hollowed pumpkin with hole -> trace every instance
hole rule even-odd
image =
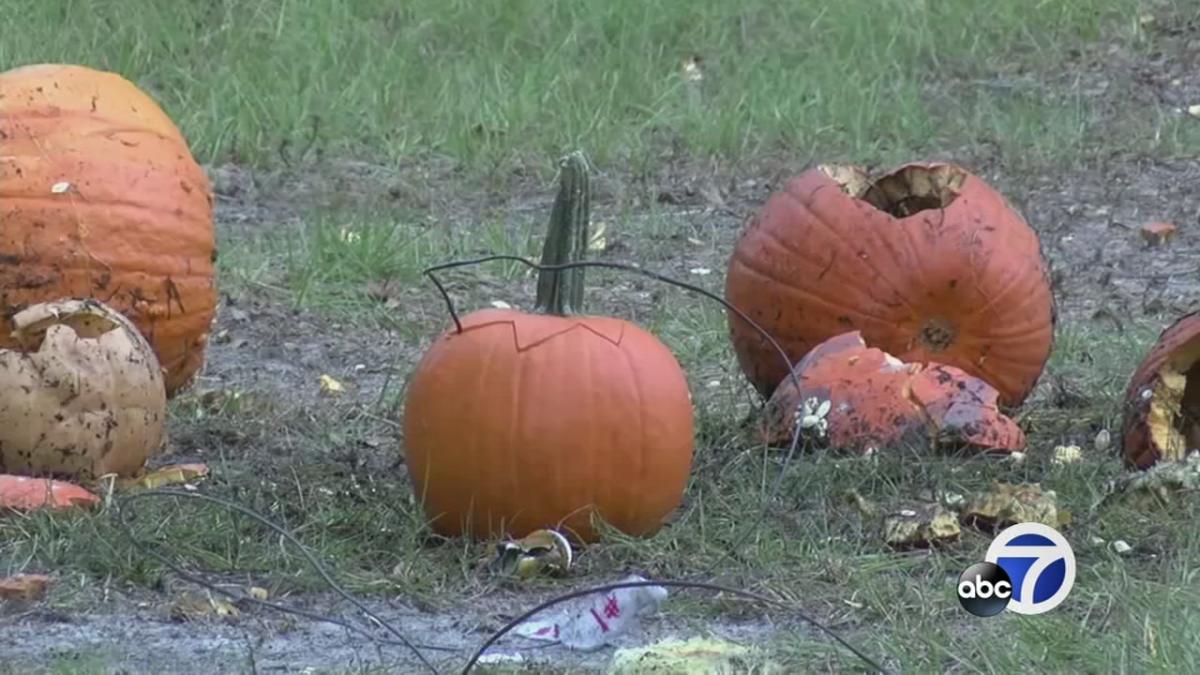
[[[585,542],[598,537],[594,515],[630,536],[656,532],[680,502],[690,471],[693,452],[693,414],[687,380],[672,352],[655,337],[632,323],[611,317],[569,315],[583,302],[582,269],[565,271],[544,271],[539,275],[537,312],[489,309],[463,316],[461,324],[438,338],[419,363],[406,392],[403,427],[408,469],[415,493],[435,531],[448,536],[523,536],[542,528],[561,529]],[[575,154],[564,162],[562,184],[542,264],[559,264],[580,259],[588,241],[586,164]]]
[[[1200,313],[1191,313],[1180,318],[1165,330],[1132,376],[1126,390],[1122,434],[1122,447],[1125,463],[1131,467],[1146,469],[1160,461],[1182,461],[1191,451],[1200,450]]]
[[[167,392],[173,393],[189,381],[201,366],[216,302],[214,279],[215,243],[210,185],[202,168],[195,162],[179,130],[152,99],[119,75],[71,65],[34,65],[0,73],[0,258],[0,314],[7,325],[0,325],[0,347],[12,347],[10,317],[28,305],[71,297],[98,299],[131,319],[153,347],[164,372]]]
[[[1026,398],[1041,374],[1051,348],[1055,311],[1047,270],[1036,233],[995,189],[960,167],[945,163],[908,164],[875,179],[856,167],[820,166],[791,179],[748,223],[730,259],[725,296],[781,342],[793,362],[825,339],[853,330],[859,330],[867,343],[912,363],[936,362],[956,367],[995,386],[1004,405],[1017,405]],[[788,372],[776,353],[747,323],[730,313],[731,337],[742,369],[761,394],[768,397]]]

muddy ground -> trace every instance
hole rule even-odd
[[[1012,169],[977,148],[959,157],[1014,200],[1040,234],[1053,271],[1062,322],[1110,329],[1140,319],[1163,324],[1200,303],[1200,159],[1153,157],[1127,152],[1077,166],[1031,173]],[[237,623],[176,623],[166,618],[163,593],[114,589],[62,607],[7,607],[0,619],[0,672],[34,672],[119,664],[125,672],[310,672],[328,667],[410,672],[416,665],[402,647],[378,647],[333,625],[249,609]],[[230,340],[213,344],[198,389],[254,392],[269,403],[271,423],[282,427],[329,418],[315,381],[329,373],[350,385],[341,407],[374,407],[391,375],[402,380],[421,348],[403,336],[335,322],[309,310],[294,310],[272,293],[250,288],[224,295],[214,334],[227,330]],[[232,166],[209,167],[218,195],[218,227],[223,249],[266,229],[295,227],[310,206],[373,206],[431,213],[434,220],[467,224],[497,212],[510,214],[515,228],[542,222],[551,194],[544,185],[520,176],[471,192],[432,189],[442,170],[428,165],[386,169],[359,163],[340,163],[292,171],[257,174]],[[680,278],[697,266],[713,269],[704,284],[718,291],[724,265],[744,219],[787,174],[802,168],[780,160],[765,160],[749,170],[670,163],[654,176],[599,176],[594,218],[612,221],[617,211],[654,207],[663,223],[652,237],[639,233],[634,221],[609,232],[609,258],[635,260]],[[1084,90],[1098,101],[1134,101],[1166,111],[1200,101],[1200,72],[1184,66],[1200,56],[1199,39],[1183,36],[1175,53],[1139,60],[1115,53],[1080,63]],[[449,610],[416,610],[402,598],[367,600],[369,605],[416,642],[454,648],[453,654],[430,653],[450,670],[508,617],[536,602],[544,594],[512,593],[465,599]],[[761,620],[718,622],[697,626],[678,619],[651,617],[627,645],[671,635],[709,634],[761,642],[783,631],[807,630],[786,620],[762,616]],[[175,431],[171,452],[159,461],[212,460],[227,442],[239,452],[286,456],[295,450],[282,434],[251,436],[255,443],[187,428]],[[383,418],[366,432],[372,443],[342,450],[327,460],[404,475],[393,423]],[[432,332],[444,318],[431,288],[412,288],[398,310]],[[567,668],[588,669],[604,665],[612,651],[581,655],[556,648],[526,649],[525,655]],[[633,319],[654,302],[649,292],[616,294],[600,291],[596,311],[611,311]],[[327,593],[284,600],[354,620],[354,610]],[[1164,246],[1148,246],[1137,229],[1150,220],[1176,223],[1179,236]],[[690,246],[685,239],[697,231],[705,234],[706,246]]]

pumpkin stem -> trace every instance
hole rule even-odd
[[[560,160],[559,190],[553,206],[547,236],[540,261],[542,266],[559,265],[583,261],[589,240],[590,190],[587,162],[583,154],[577,150]],[[538,275],[536,305],[537,311],[561,316],[583,310],[584,268],[564,270],[541,270]]]

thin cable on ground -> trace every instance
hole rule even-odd
[[[517,262],[538,271],[555,271],[576,268],[603,268],[631,272],[693,292],[716,302],[748,324],[773,348],[784,364],[792,384],[800,391],[799,378],[786,351],[774,337],[744,312],[724,298],[702,288],[632,264],[603,261],[579,261],[553,265],[543,265],[520,256],[504,255],[490,255],[469,260],[453,261],[425,268],[424,272],[440,293],[454,322],[457,332],[462,332],[462,325],[450,294],[434,273],[439,271],[497,261]],[[652,582],[630,582],[595,587],[558,596],[540,605],[492,635],[485,644],[472,658],[463,672],[467,672],[478,660],[487,648],[521,621],[547,608],[570,599],[597,592],[626,587],[648,585],[674,586],[722,590],[777,605],[781,603],[753,594],[717,586],[708,582],[675,580]],[[771,504],[782,491],[783,482],[798,450],[803,436],[803,428],[797,419],[788,450],[773,485],[755,519],[709,568],[705,574],[712,576],[718,566],[728,558],[738,558],[738,552],[764,521]],[[788,608],[798,616],[836,641],[877,672],[886,672],[879,664],[823,623],[804,612],[793,607]]]
[[[650,587],[658,586],[707,590],[729,594],[765,604],[772,605],[794,614],[817,627],[827,635],[852,653],[878,673],[888,673],[881,665],[832,630],[793,605],[759,594],[708,582],[673,580],[665,580],[655,581],[647,580],[612,583],[575,591],[557,596],[538,605],[511,620],[487,639],[473,654],[462,671],[463,675],[469,673],[486,651],[506,634],[533,616],[560,603],[597,593],[604,593],[623,588]]]
[[[157,488],[126,495],[115,500],[118,523],[126,536],[135,547],[149,554],[182,578],[212,591],[239,601],[248,601],[253,604],[319,621],[329,622],[360,634],[376,642],[401,645],[409,649],[428,670],[436,675],[440,671],[421,653],[421,649],[449,651],[458,651],[453,648],[417,645],[408,640],[400,631],[375,613],[336,582],[316,557],[288,530],[250,508],[216,496],[170,488]],[[137,539],[127,516],[126,506],[134,501],[164,497],[174,497],[209,502],[237,512],[267,527],[295,546],[328,587],[354,606],[365,615],[394,636],[395,640],[382,639],[363,628],[330,616],[236,594],[188,572],[167,557]]]

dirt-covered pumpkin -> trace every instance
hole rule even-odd
[[[1160,461],[1182,461],[1191,451],[1200,450],[1200,312],[1184,315],[1165,330],[1130,379],[1125,396],[1122,436],[1123,455],[1127,465],[1141,469],[1148,468]]]
[[[996,190],[962,168],[948,163],[908,164],[875,179],[856,167],[820,166],[795,177],[771,197],[746,226],[729,262],[725,296],[783,344],[793,362],[825,339],[853,330],[859,330],[867,343],[910,363],[935,362],[956,367],[995,386],[1004,405],[1020,404],[1036,384],[1051,349],[1055,313],[1048,272],[1036,233]],[[768,397],[788,373],[775,351],[745,322],[730,313],[731,337],[742,369],[761,394]]]
[[[44,64],[0,72],[0,315],[6,321],[27,305],[70,297],[94,297],[128,316],[150,341],[165,372],[165,387],[172,393],[188,382],[201,365],[217,298],[214,283],[215,242],[210,184],[178,129],[153,100],[121,76],[79,66]],[[0,347],[11,346],[11,323],[0,326]]]
[[[672,352],[650,333],[627,321],[603,316],[575,316],[582,304],[582,269],[540,273],[536,312],[489,308],[462,317],[460,326],[441,335],[423,357],[409,383],[402,421],[409,474],[419,500],[436,531],[448,536],[522,536],[541,528],[560,528],[587,542],[597,537],[593,515],[631,536],[653,533],[680,503],[693,457],[693,414],[687,380]],[[587,244],[588,196],[585,161],[576,153],[562,163],[562,183],[542,261],[553,265],[580,258]]]

